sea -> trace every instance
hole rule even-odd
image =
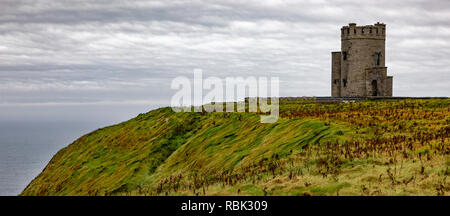
[[[34,121],[29,122],[25,121],[4,121],[0,123],[0,196],[15,196],[21,193],[26,186],[43,170],[52,157],[57,151],[73,142],[77,138],[93,130],[106,126],[110,122],[74,121],[47,121],[49,122],[42,121],[38,122]]]

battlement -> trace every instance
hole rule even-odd
[[[383,23],[378,22],[373,25],[357,26],[356,23],[351,23],[347,26],[343,26],[341,29],[341,40],[356,39],[379,39],[384,40],[386,36],[386,25]]]

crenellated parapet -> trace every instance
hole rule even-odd
[[[343,26],[341,29],[341,38],[342,40],[355,39],[380,39],[384,40],[386,37],[386,25],[383,23],[377,23],[373,25],[357,26],[356,23],[351,23],[347,26]]]

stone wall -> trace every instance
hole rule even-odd
[[[393,77],[391,76],[387,76],[385,80],[385,96],[389,96],[392,97],[393,95]]]
[[[385,67],[371,67],[373,68],[368,68],[365,70],[366,76],[365,88],[366,92],[365,91],[366,96],[392,96],[392,77],[385,76],[387,75],[387,68]]]
[[[342,94],[340,93],[341,83],[341,52],[332,52],[332,70],[331,87],[332,85],[331,92],[332,90],[331,95],[334,97],[338,97]]]

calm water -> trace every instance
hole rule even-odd
[[[95,129],[111,124],[106,122],[26,122],[13,121],[9,122],[0,122],[0,196],[11,195],[16,195],[20,194],[30,181],[34,178],[41,172],[52,157],[58,150],[66,146],[82,135],[87,133]]]

